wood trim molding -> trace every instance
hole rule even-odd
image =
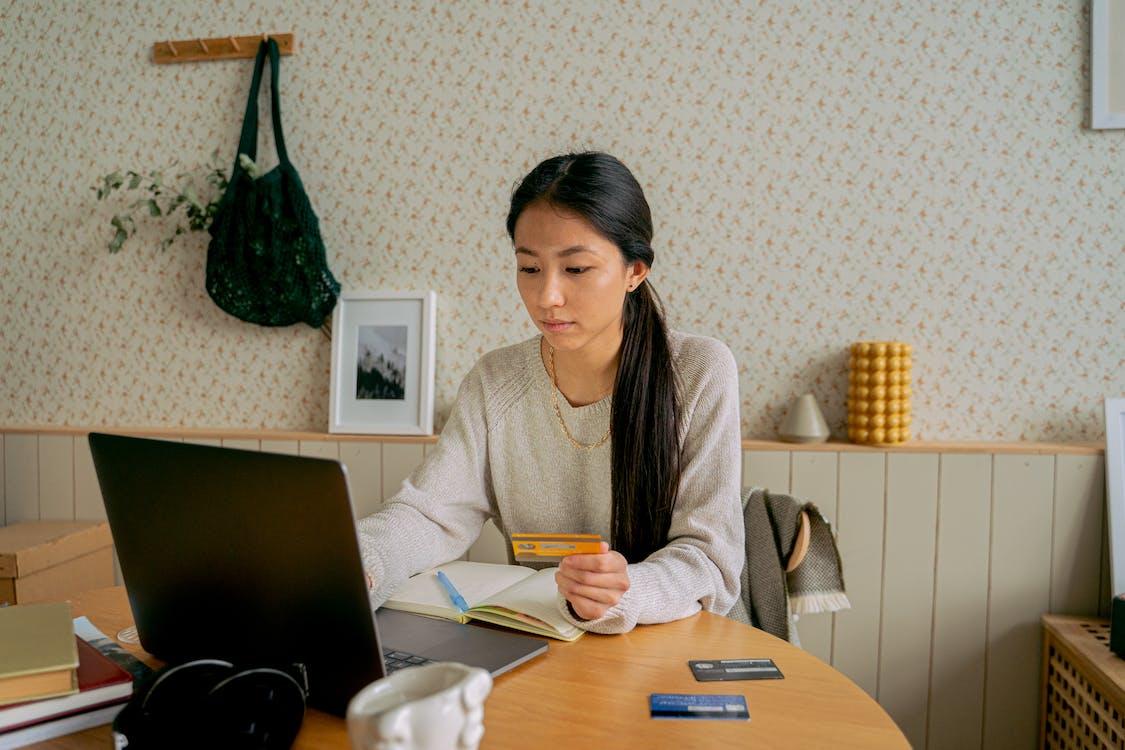
[[[841,441],[830,441],[822,443],[808,444],[748,439],[743,439],[743,451],[840,452],[974,454],[1085,455],[1100,455],[1104,453],[1104,444],[1096,442],[1076,442],[1064,443],[1042,442],[998,442],[976,441],[957,442],[943,441],[914,441],[898,445],[876,446],[859,445]]]
[[[99,426],[81,427],[39,426],[0,426],[0,433],[65,435],[78,436],[93,432],[162,438],[181,437],[204,439],[295,441],[325,441],[432,444],[437,442],[437,436],[345,434],[258,429],[161,428],[147,427],[105,427]]]
[[[757,439],[743,439],[742,451],[831,452],[927,453],[1063,455],[1103,455],[1105,444],[1096,442],[989,442],[985,441],[943,442],[916,441],[894,446],[868,446],[839,441],[820,443],[794,443]],[[15,425],[0,427],[0,433],[66,435],[85,435],[92,431],[154,437],[185,437],[202,439],[363,442],[422,444],[436,444],[439,436],[385,435],[364,435],[258,429],[157,428],[151,427],[87,427]]]

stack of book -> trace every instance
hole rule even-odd
[[[20,604],[0,608],[0,750],[15,748],[111,722],[131,696],[133,689],[132,675],[92,645],[76,635],[68,604]]]

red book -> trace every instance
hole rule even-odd
[[[89,711],[111,705],[126,702],[133,693],[133,684],[131,675],[92,646],[76,636],[79,661],[77,672],[79,692],[66,696],[10,705],[0,709],[0,733],[11,731],[19,728]],[[4,735],[0,734],[0,744],[4,743]]]

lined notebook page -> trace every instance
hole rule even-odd
[[[558,591],[555,576],[557,568],[552,567],[540,570],[483,601],[477,606],[494,606],[513,610],[530,615],[550,624],[563,634],[578,630],[559,613],[556,603]]]
[[[502,564],[455,561],[411,577],[389,597],[385,605],[391,608],[447,612],[449,617],[456,617],[457,613],[445,589],[436,577],[436,570],[441,570],[450,580],[469,606],[473,607],[502,590],[533,574],[533,569]]]

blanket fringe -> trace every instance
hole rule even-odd
[[[822,592],[795,595],[791,594],[789,598],[790,609],[795,614],[812,614],[826,612],[833,612],[845,609],[851,609],[851,604],[844,592]]]

